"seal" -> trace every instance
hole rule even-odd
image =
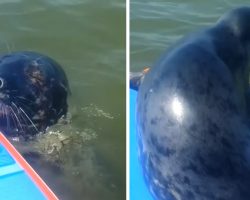
[[[67,113],[67,98],[69,91],[68,80],[62,68],[57,62],[46,56],[35,52],[15,52],[0,57],[0,129],[5,135],[13,137],[20,136],[28,138],[40,132],[44,132],[48,126],[55,124],[58,120]]]
[[[178,200],[250,200],[250,139],[249,116],[249,88],[250,32],[250,7],[241,7],[234,9],[222,16],[215,25],[185,37],[166,53],[146,75],[138,90],[137,107],[136,113],[137,117],[137,131],[139,151],[139,159],[143,170],[145,181],[156,200],[167,200],[171,199]]]

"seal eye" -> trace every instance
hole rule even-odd
[[[4,84],[4,79],[0,77],[0,89],[3,88]]]

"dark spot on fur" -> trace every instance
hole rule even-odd
[[[184,176],[184,180],[183,181],[184,183],[189,185],[190,183],[190,179],[186,176]]]
[[[159,142],[158,138],[155,136],[154,135],[152,132],[150,135],[151,142],[154,147],[157,151],[159,153],[167,157],[174,155],[176,151],[173,149],[171,149],[165,146],[164,141],[161,141]]]
[[[229,142],[225,137],[222,137],[221,140],[222,145],[226,147],[227,148],[231,149],[232,147],[232,146]]]
[[[190,162],[187,166],[182,167],[182,170],[185,171],[189,171],[189,170],[194,172],[196,174],[201,174],[201,172],[198,168],[194,163]]]
[[[155,118],[152,118],[150,122],[152,125],[157,125],[158,120],[155,116]]]

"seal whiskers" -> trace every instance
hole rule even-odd
[[[9,116],[7,112],[7,109],[8,108],[4,107],[4,112],[6,117],[7,125],[7,129],[10,129],[10,125]]]
[[[20,109],[22,112],[27,118],[37,132],[39,132],[38,128],[36,126],[30,118],[20,106]]]
[[[19,118],[18,117],[18,113],[17,115],[12,107],[11,105],[10,108],[15,117],[16,121],[22,131],[24,131],[23,128],[23,127]],[[18,128],[18,126],[16,127],[14,128]]]
[[[13,101],[12,103],[13,105],[17,111],[18,114],[17,117],[19,116],[24,120],[21,120],[19,119],[20,122],[23,121],[25,125],[25,126],[30,126],[31,124],[32,128],[33,126],[35,130],[38,134],[39,132],[39,131],[33,122],[30,118],[25,112],[22,108],[23,107],[17,107],[17,106]],[[24,126],[23,124],[19,124],[22,126]]]

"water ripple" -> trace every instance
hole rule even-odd
[[[131,0],[131,17],[130,21],[131,27],[131,67],[136,69],[142,69],[137,67],[142,63],[153,63],[159,53],[170,46],[183,36],[198,29],[203,28],[215,23],[221,15],[223,13],[235,6],[250,4],[247,0],[241,0],[236,2],[236,0],[219,0],[201,1],[197,0],[187,1],[183,0],[167,1],[158,0],[154,1],[146,0],[142,1],[136,0]],[[143,61],[138,60],[143,58]]]

